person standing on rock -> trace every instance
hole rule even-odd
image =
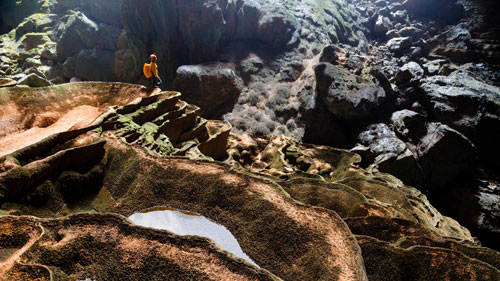
[[[146,78],[149,79],[152,87],[159,87],[160,84],[161,86],[162,81],[159,76],[158,73],[158,67],[156,63],[157,59],[156,55],[151,53],[150,58],[150,63],[145,63],[143,68],[143,72]]]

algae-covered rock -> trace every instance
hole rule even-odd
[[[57,46],[57,55],[59,59],[63,59],[75,55],[82,49],[95,47],[99,36],[99,29],[97,24],[91,20],[84,14],[80,12],[74,12],[66,16],[64,21],[58,26],[58,33],[59,31]]]
[[[7,32],[11,29],[16,28],[24,19],[33,14],[41,12],[46,11],[49,6],[55,1],[37,0],[24,0],[20,1],[16,0],[4,0],[1,4],[1,8],[0,13],[2,20],[3,25],[10,29],[8,30],[2,30],[2,33]]]

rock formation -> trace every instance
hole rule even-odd
[[[85,279],[120,278],[131,279],[161,275],[176,278],[227,278],[234,274],[238,279],[281,280],[366,280],[382,278],[381,263],[402,270],[391,273],[394,279],[404,273],[405,266],[411,265],[414,271],[442,277],[452,273],[458,278],[498,276],[499,255],[495,251],[478,246],[468,230],[452,219],[441,215],[418,190],[387,174],[362,169],[355,165],[361,160],[357,154],[329,147],[302,144],[289,137],[257,138],[229,135],[230,125],[198,118],[199,109],[180,100],[178,92],[147,92],[142,88],[126,84],[98,83],[72,83],[43,90],[19,89],[23,92],[8,90],[5,95],[12,96],[2,107],[24,103],[32,91],[54,91],[64,86],[73,90],[70,98],[95,106],[95,100],[84,99],[92,88],[101,99],[130,100],[130,93],[136,92],[140,97],[125,105],[112,107],[97,118],[93,118],[8,154],[2,158],[0,182],[4,215],[1,219],[4,254],[1,275],[17,278],[46,280],[50,277]],[[156,206],[166,206],[197,212],[227,227],[239,241],[244,250],[262,269],[229,254],[208,240],[194,237],[183,238],[165,231],[153,230],[133,225],[123,217]],[[29,112],[40,110],[39,105],[22,107]],[[456,271],[464,264],[471,264],[467,271]],[[426,275],[418,275],[413,280],[426,280]],[[11,132],[21,137],[25,130]],[[409,247],[419,250],[407,252]]]
[[[500,68],[498,2],[482,0],[353,0],[277,0],[202,0],[196,1],[150,0],[5,0],[0,5],[0,280],[136,280],[140,279],[213,280],[495,280],[500,278],[500,182],[499,178]],[[207,238],[186,236],[135,225],[125,217],[157,208],[168,208],[199,214],[227,228],[255,264],[241,260]],[[157,53],[162,89],[146,89],[141,67],[151,53]]]

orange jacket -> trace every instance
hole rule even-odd
[[[145,63],[143,67],[143,72],[146,78],[151,78],[152,76],[157,77],[158,77],[158,67],[155,61],[150,63]]]

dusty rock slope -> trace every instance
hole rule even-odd
[[[392,176],[358,167],[360,156],[354,153],[325,146],[306,145],[288,137],[258,138],[230,135],[228,123],[204,120],[197,115],[198,109],[180,100],[182,94],[175,92],[152,92],[125,105],[111,107],[88,125],[60,132],[20,149],[1,158],[0,189],[2,193],[1,242],[1,274],[3,278],[17,278],[23,280],[83,280],[87,278],[99,280],[151,278],[210,280],[401,280],[429,280],[430,276],[442,280],[493,280],[500,275],[500,253],[479,246],[468,231],[454,220],[440,214],[417,189],[407,186]],[[233,256],[205,238],[179,236],[166,231],[135,226],[122,216],[160,206],[196,212],[224,226],[233,233],[244,251],[260,268]],[[111,89],[121,89],[115,93],[126,93],[130,84],[109,84],[97,93],[104,94]],[[85,91],[89,83],[72,84],[76,98]],[[25,106],[28,111],[39,110],[35,104]],[[49,94],[53,88],[44,88]]]

